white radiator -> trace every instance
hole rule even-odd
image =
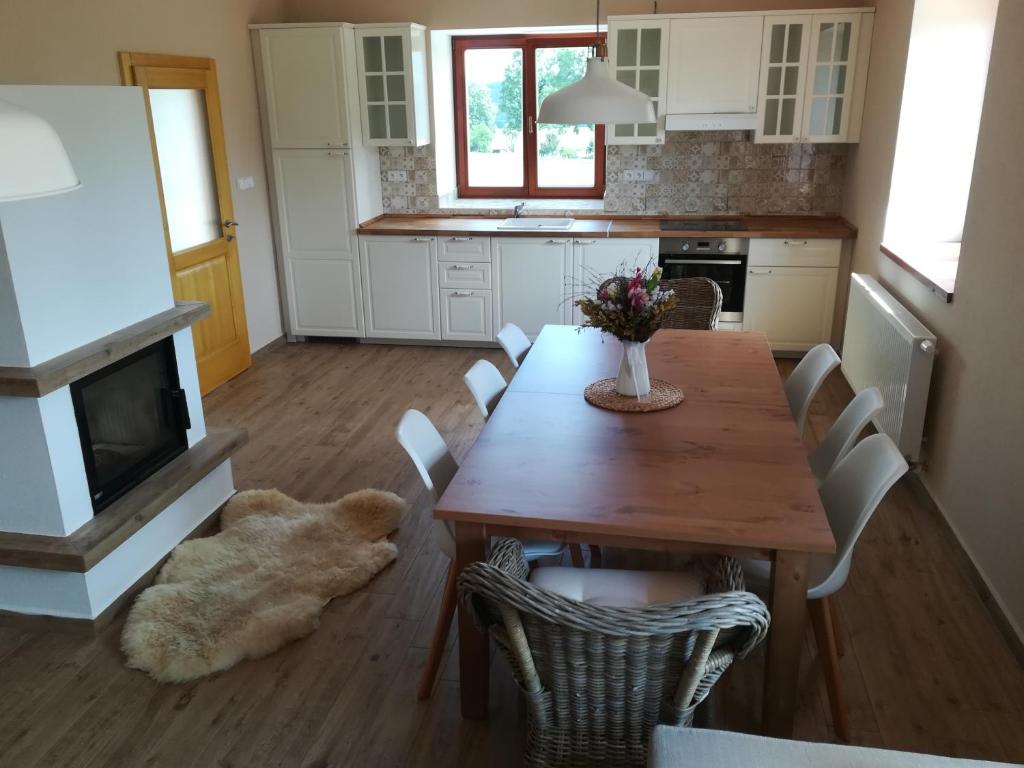
[[[927,399],[936,345],[936,337],[871,276],[853,273],[851,282],[842,357],[842,371],[855,393],[873,385],[880,388],[885,406],[875,421],[876,428],[890,436],[910,462],[919,458]]]

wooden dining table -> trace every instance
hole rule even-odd
[[[618,341],[595,330],[553,325],[544,327],[435,509],[434,516],[454,522],[457,570],[486,558],[490,537],[503,536],[648,550],[722,554],[773,562],[769,599],[772,622],[767,642],[762,727],[767,735],[791,737],[797,700],[799,666],[805,620],[808,561],[812,553],[834,553],[836,545],[807,460],[806,449],[792,417],[766,337],[762,333],[659,330],[646,347],[650,375],[679,386],[685,397],[675,408],[651,413],[616,413],[587,404],[582,393],[590,382],[616,376],[622,349]],[[459,661],[462,715],[470,719],[487,719],[489,695],[489,638],[474,625],[467,611],[459,611]]]

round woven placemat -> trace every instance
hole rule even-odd
[[[664,410],[674,407],[683,401],[684,397],[683,391],[675,385],[661,379],[651,379],[651,390],[648,396],[642,399],[621,395],[616,390],[616,378],[608,378],[594,382],[585,388],[584,397],[588,403],[604,409],[621,412],[650,412]]]

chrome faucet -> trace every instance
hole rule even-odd
[[[513,211],[513,218],[520,218],[526,205],[526,201],[523,201],[514,206]]]

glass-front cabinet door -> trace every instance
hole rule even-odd
[[[610,19],[608,35],[610,66],[616,79],[646,94],[654,100],[657,119],[656,123],[638,124],[619,124],[608,126],[606,144],[656,144],[664,142],[665,126],[665,109],[669,31],[669,20],[622,20]]]
[[[807,83],[802,130],[803,141],[810,142],[844,141],[847,137],[850,114],[850,95],[853,89],[860,19],[860,15],[816,14],[813,18]]]
[[[429,103],[427,81],[426,28],[419,24],[405,23],[356,25],[356,50],[363,137],[364,143],[371,146],[420,146],[430,143]]]
[[[762,54],[760,96],[756,140],[767,143],[800,141],[803,124],[804,94],[807,55],[812,21],[811,16],[768,16],[765,21]]]
[[[364,126],[368,143],[375,144],[410,144],[409,111],[406,53],[408,48],[406,37],[401,30],[390,30],[381,34],[359,31],[358,53],[361,65],[360,82],[364,108]]]

